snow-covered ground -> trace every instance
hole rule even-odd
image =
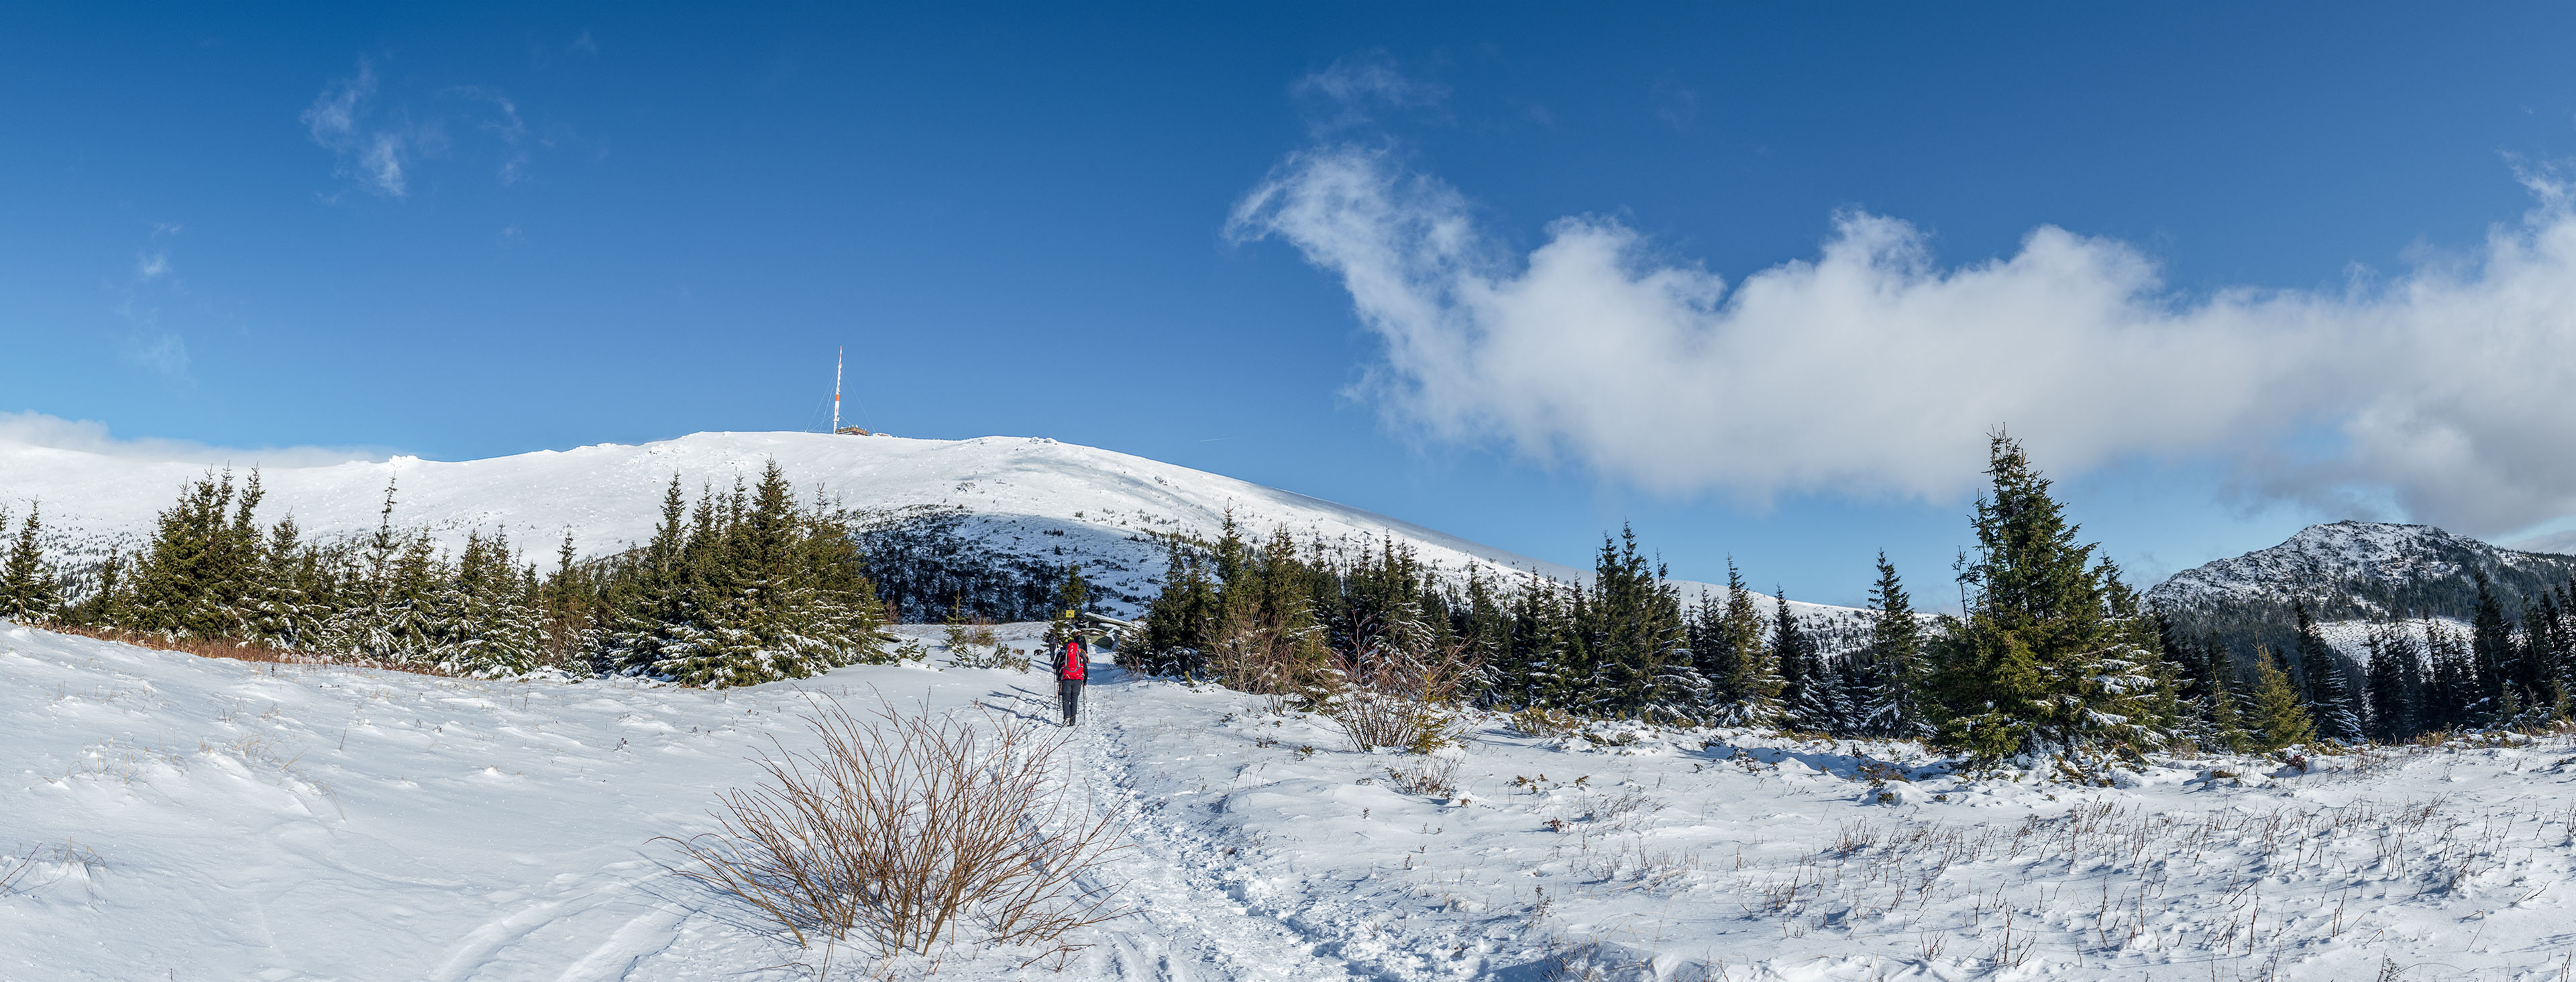
[[[1065,763],[1091,800],[1132,803],[1132,846],[1109,871],[1137,912],[1085,933],[1061,972],[1002,953],[951,957],[941,976],[1090,979],[1374,979],[1717,978],[2374,979],[2390,964],[2410,979],[2560,979],[2576,949],[2576,749],[2561,741],[2521,747],[2459,746],[2321,759],[2314,774],[2252,760],[2184,762],[2110,789],[1949,776],[1906,746],[1809,744],[1731,732],[1607,731],[1538,739],[1486,718],[1454,757],[1456,794],[1407,793],[1388,772],[1421,760],[1353,752],[1318,718],[1268,714],[1254,697],[1124,676],[1102,665]],[[793,979],[817,958],[664,869],[667,836],[706,831],[715,792],[756,779],[749,757],[770,738],[805,745],[794,714],[806,692],[1047,714],[1043,677],[922,665],[847,668],[805,683],[714,692],[607,682],[473,682],[350,669],[236,664],[0,625],[0,872],[29,863],[0,899],[0,977],[15,979]],[[1033,647],[1029,625],[1004,635]]]

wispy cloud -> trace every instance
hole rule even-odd
[[[518,107],[506,94],[481,86],[461,86],[452,91],[458,96],[489,108],[485,116],[475,121],[476,129],[492,138],[502,150],[497,176],[505,184],[516,183],[524,177],[528,158],[528,127],[520,115]]]
[[[187,382],[190,359],[184,337],[162,326],[160,299],[180,295],[181,287],[175,281],[167,241],[183,231],[177,224],[156,223],[150,236],[151,246],[137,254],[132,272],[117,286],[115,303],[109,309],[126,325],[123,334],[117,338],[118,353],[121,359],[144,368],[171,382]]]
[[[1320,134],[1375,123],[1387,110],[1429,110],[1438,108],[1449,95],[1447,87],[1407,75],[1390,55],[1381,50],[1364,52],[1343,57],[1324,70],[1308,75],[1292,85],[1289,92],[1307,105],[1310,127]]]
[[[2129,457],[2227,460],[2243,493],[2347,510],[2355,500],[2390,501],[2410,517],[2488,535],[2576,512],[2576,415],[2576,223],[2567,183],[2545,174],[2523,175],[2539,203],[2520,223],[2497,226],[2475,252],[2339,291],[2233,289],[2195,300],[2168,290],[2151,259],[2127,244],[2043,225],[2007,257],[1944,267],[1924,232],[1902,220],[1857,211],[1836,216],[1819,255],[1753,272],[1738,283],[1664,253],[1619,220],[1591,215],[1558,219],[1537,249],[1519,255],[1474,222],[1466,197],[1431,176],[1407,170],[1386,148],[1328,144],[1290,156],[1239,203],[1228,228],[1240,240],[1279,238],[1342,281],[1385,354],[1362,386],[1394,419],[1434,439],[1497,443],[1544,461],[1570,460],[1647,489],[1681,495],[1715,491],[1756,503],[1790,491],[1951,499],[1978,483],[1984,433],[2006,423],[2053,469],[2071,474]]]
[[[1697,116],[1701,100],[1698,91],[1682,83],[1677,76],[1668,74],[1650,89],[1650,97],[1658,117],[1677,130],[1686,129]]]
[[[378,449],[305,446],[242,448],[219,447],[190,441],[155,438],[121,438],[112,435],[106,424],[94,421],[74,421],[35,412],[0,412],[0,443],[55,448],[128,459],[209,464],[261,464],[280,467],[317,466],[354,461],[383,461],[391,455]]]
[[[465,140],[464,155],[469,159],[490,151],[498,180],[506,186],[526,179],[531,146],[544,146],[546,141],[533,139],[520,105],[500,89],[484,85],[459,85],[431,91],[397,105],[380,90],[382,84],[372,60],[361,57],[355,75],[330,81],[300,117],[312,141],[334,155],[334,176],[381,198],[402,199],[408,196],[422,163],[447,156],[458,148],[449,136],[451,123],[477,138]]]
[[[375,193],[391,198],[403,198],[409,189],[406,175],[407,137],[399,128],[379,128],[367,125],[379,82],[370,59],[360,58],[355,76],[331,81],[299,119],[306,124],[312,141],[332,152],[337,160],[335,174]]]

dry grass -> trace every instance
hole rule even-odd
[[[286,650],[242,640],[178,638],[157,634],[98,627],[46,624],[44,630],[158,650],[261,664],[322,665],[366,668],[440,677],[457,677],[455,673],[440,671],[433,666],[395,663],[319,652]]]
[[[1124,803],[1093,811],[1089,801],[1072,802],[1055,770],[1066,732],[993,712],[941,714],[883,704],[855,715],[829,696],[810,696],[810,711],[800,714],[820,744],[813,752],[790,752],[777,742],[758,762],[768,779],[752,788],[722,792],[721,831],[671,841],[688,859],[673,871],[748,904],[804,943],[865,942],[884,960],[908,952],[937,957],[957,943],[1055,943],[1068,931],[1123,915],[1097,873],[1124,842]]]

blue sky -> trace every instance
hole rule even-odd
[[[1726,558],[1802,599],[1856,603],[1882,546],[1927,596],[1945,593],[1986,426],[2009,423],[2062,481],[2078,517],[2139,580],[2274,542],[2313,519],[2411,516],[2499,539],[2567,527],[2576,488],[2564,395],[2576,331],[2559,303],[2565,162],[2576,158],[2576,11],[2554,6],[2168,5],[2128,12],[2057,6],[1482,6],[1345,4],[859,8],[11,8],[0,29],[0,407],[224,447],[357,446],[454,459],[711,430],[820,428],[834,345],[852,347],[851,418],[904,436],[1045,435],[1171,461],[1360,505],[1544,558],[1581,562],[1604,530],[1630,520],[1681,576],[1719,578]],[[1932,373],[1924,355],[2022,346],[1994,323],[2066,335],[2048,359],[1976,359],[1981,374]],[[1551,343],[1599,333],[1657,370],[1554,369]]]

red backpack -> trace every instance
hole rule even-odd
[[[1064,650],[1058,676],[1060,680],[1084,680],[1086,671],[1080,641],[1068,641]]]

